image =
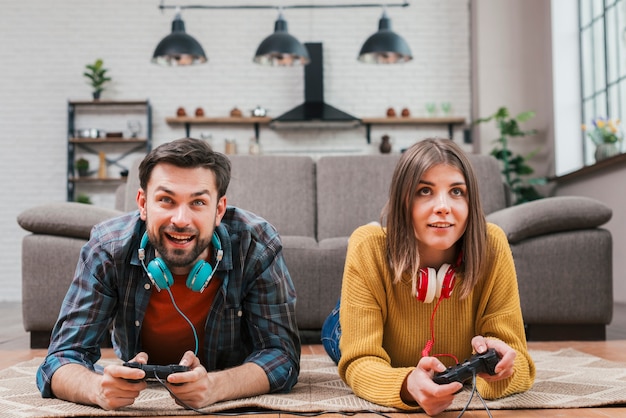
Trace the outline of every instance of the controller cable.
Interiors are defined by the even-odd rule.
[[[464,407],[461,411],[457,418],[462,417],[467,410],[475,394],[478,397],[483,405],[486,412],[489,418],[493,418],[492,417],[491,413],[484,399],[480,394],[476,387],[476,374],[473,370],[472,383],[472,391],[468,400]]]
[[[469,398],[466,404],[457,417],[458,418],[462,417],[466,411],[475,395],[480,399],[489,417],[491,418],[492,416],[488,407],[477,389],[476,380],[476,373],[473,369],[472,384],[472,390]],[[431,339],[427,341],[423,350],[422,351],[422,357],[426,357],[431,355],[430,353],[435,342],[434,320],[435,314],[443,298],[439,298],[431,315],[430,324]],[[453,359],[457,365],[459,363],[457,357],[452,354],[433,354],[432,357],[449,357]]]

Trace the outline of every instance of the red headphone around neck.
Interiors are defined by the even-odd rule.
[[[462,260],[463,255],[460,251],[455,266],[445,263],[441,266],[438,271],[431,267],[425,268],[420,268],[419,273],[419,280],[417,284],[417,290],[416,299],[425,303],[430,303],[436,298],[446,299],[450,297],[454,288],[455,282],[455,267],[459,266]]]
[[[441,298],[445,299],[449,298],[453,290],[455,282],[455,269],[450,264],[446,263],[440,267],[438,271],[431,267],[425,268],[421,268],[419,271],[419,281],[417,287],[417,292],[416,299],[425,303],[430,303],[436,298]]]

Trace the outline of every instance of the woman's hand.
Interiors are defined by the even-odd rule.
[[[417,402],[429,416],[434,416],[445,410],[452,403],[455,394],[462,389],[462,384],[457,382],[441,385],[436,383],[432,380],[435,373],[445,371],[446,367],[436,357],[423,357],[419,362],[416,368],[406,378],[402,388],[401,395],[402,399],[408,403],[412,403]]]
[[[517,352],[507,344],[502,341],[493,339],[488,339],[478,335],[473,338],[471,343],[474,350],[478,353],[484,353],[487,349],[492,348],[496,351],[500,359],[495,368],[496,375],[490,375],[487,373],[480,373],[479,376],[488,382],[493,382],[505,379],[511,377],[514,373],[514,362]]]

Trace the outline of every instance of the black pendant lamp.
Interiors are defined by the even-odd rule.
[[[167,36],[160,41],[155,50],[152,59],[153,63],[170,66],[181,66],[199,64],[207,62],[207,58],[202,47],[196,39],[186,33],[184,22],[181,17],[180,10],[177,10],[176,15],[172,23],[172,33]]]
[[[279,9],[279,16],[275,23],[274,33],[264,39],[257,49],[253,61],[258,64],[272,66],[291,66],[300,64],[305,65],[310,62],[308,51],[298,40],[287,32],[287,23],[284,19],[281,11]]]
[[[400,36],[391,30],[391,22],[387,15],[386,10],[383,9],[383,14],[379,21],[379,30],[368,38],[363,45],[358,57],[359,61],[366,63],[385,64],[403,63],[412,60],[412,53],[406,41]]]

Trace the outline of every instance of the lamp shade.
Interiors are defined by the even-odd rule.
[[[410,61],[413,57],[410,49],[406,41],[400,36],[391,30],[391,22],[384,10],[383,14],[379,22],[379,30],[368,38],[363,45],[358,56],[359,61],[367,63],[386,64],[401,63]]]
[[[207,62],[207,58],[203,49],[199,42],[185,32],[185,26],[179,12],[177,13],[172,23],[172,33],[167,36],[160,41],[155,50],[152,58],[152,62],[163,65],[176,66],[191,65],[203,63]]]
[[[298,64],[305,65],[309,63],[310,59],[308,51],[298,40],[287,32],[287,23],[284,19],[281,12],[278,17],[275,23],[274,33],[264,39],[257,49],[253,61],[259,64],[271,66],[292,66]]]

